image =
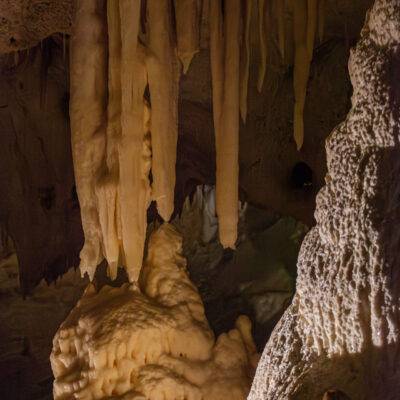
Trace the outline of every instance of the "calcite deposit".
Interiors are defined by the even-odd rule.
[[[167,223],[174,213],[178,124],[179,84],[182,71],[186,73],[194,56],[200,49],[201,28],[208,32],[212,86],[212,101],[216,156],[216,211],[219,221],[219,239],[224,248],[235,248],[237,237],[239,186],[239,145],[240,113],[245,123],[247,114],[247,97],[250,75],[250,37],[252,24],[258,17],[260,60],[258,90],[262,90],[267,64],[267,22],[272,9],[278,16],[279,24],[278,34],[280,50],[283,57],[285,46],[285,3],[268,7],[264,0],[257,2],[258,16],[251,0],[245,6],[238,0],[227,1],[209,0],[204,8],[198,0],[162,0],[106,2],[102,0],[78,0],[75,5],[75,15],[71,43],[71,128],[78,197],[80,201],[85,242],[81,255],[81,271],[92,279],[98,264],[104,259],[108,262],[110,276],[115,277],[119,266],[125,267],[131,282],[138,280],[144,251],[147,209],[152,199],[156,203],[158,214]],[[299,0],[290,5],[293,18],[295,111],[294,116],[294,136],[298,150],[303,146],[303,118],[306,92],[319,15],[325,11],[318,1]]]
[[[332,397],[330,393],[340,392],[351,399],[398,399],[400,376],[398,364],[400,303],[399,296],[399,264],[398,259],[399,237],[397,230],[399,222],[399,170],[400,92],[399,88],[400,64],[400,3],[396,0],[376,0],[367,17],[360,39],[349,60],[349,69],[353,87],[352,108],[345,121],[336,128],[326,142],[328,169],[325,186],[318,195],[315,216],[318,223],[307,235],[299,255],[297,291],[292,303],[275,329],[265,349],[256,373],[249,400],[319,399]]]
[[[152,234],[140,286],[133,284],[127,284],[119,288],[103,287],[98,294],[92,285],[88,286],[83,296],[62,325],[54,338],[51,359],[52,368],[55,376],[54,400],[75,399],[147,399],[151,400],[183,398],[193,400],[217,400],[225,398],[244,400],[247,395],[258,357],[251,333],[251,323],[247,317],[238,317],[235,328],[215,339],[204,314],[203,304],[197,290],[189,279],[185,268],[186,262],[182,255],[182,238],[170,224],[164,224]]]

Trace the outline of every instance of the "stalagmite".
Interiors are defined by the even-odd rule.
[[[178,121],[177,117],[178,99],[179,67],[173,42],[171,3],[167,0],[147,0],[147,55],[146,60],[152,112],[151,125],[153,159],[152,168],[153,182],[152,186],[153,190],[152,198],[157,202],[157,208],[160,215],[165,221],[169,220],[174,209],[175,166],[176,162],[176,150],[178,130]]]
[[[240,26],[240,18],[241,8],[239,0],[233,0],[225,3],[224,21],[222,22],[221,2],[210,0],[210,46],[212,75],[214,124],[216,141],[216,206],[219,222],[219,233],[221,244],[225,247],[234,248],[237,237],[238,207],[238,172],[239,110],[240,97],[239,72]]]
[[[125,399],[172,400],[177,399],[200,400],[217,400],[229,398],[233,400],[245,400],[248,393],[258,356],[251,334],[251,321],[243,315],[237,319],[234,329],[222,334],[215,340],[205,315],[202,301],[195,287],[189,279],[185,267],[186,261],[182,256],[182,238],[171,225],[164,224],[150,236],[148,255],[143,269],[142,292],[135,284],[114,288],[105,285],[97,294],[93,286],[89,285],[82,297],[58,331],[54,338],[51,364],[55,378],[53,394],[55,400],[72,399],[98,400]]]
[[[265,349],[257,369],[249,400],[319,400],[323,398],[376,399],[395,400],[399,398],[400,388],[399,354],[400,346],[400,275],[398,251],[400,243],[398,228],[400,221],[399,205],[400,137],[400,93],[398,83],[400,67],[400,2],[396,0],[376,0],[366,19],[358,45],[350,53],[349,70],[353,88],[352,107],[345,121],[334,130],[326,142],[328,172],[325,179],[326,184],[316,197],[316,225],[306,236],[299,255],[297,284],[294,299],[275,329]]]
[[[201,13],[201,5],[199,0],[175,0],[175,10],[176,24],[177,38],[178,56],[183,66],[183,73],[187,72],[193,57],[199,50]]]
[[[257,90],[261,93],[265,77],[266,70],[267,48],[266,36],[265,23],[265,0],[258,0],[258,20],[259,38],[260,60],[258,75],[257,84]]]
[[[142,262],[147,222],[147,210],[150,200],[150,187],[148,174],[151,167],[151,155],[148,150],[149,146],[149,122],[150,114],[144,100],[144,94],[147,84],[147,74],[145,62],[145,50],[142,45],[138,43],[138,38],[140,22],[140,1],[120,0],[120,11],[122,47],[121,56],[122,115],[121,113],[122,133],[119,149],[120,178],[119,193],[122,237],[124,260],[130,281],[134,281],[138,279]]]
[[[303,119],[307,85],[311,60],[309,54],[307,46],[307,0],[295,0],[293,3],[293,25],[295,51],[294,70],[294,92],[295,96],[294,115],[294,137],[298,150],[300,150],[303,144],[304,136],[304,123]]]
[[[96,182],[105,157],[106,128],[105,111],[107,74],[106,73],[106,33],[104,29],[105,14],[104,16],[105,2],[100,0],[77,0],[76,5],[76,13],[73,33],[71,37],[71,50],[70,73],[71,88],[70,111],[72,139],[72,145],[77,191],[80,204],[83,230],[85,235],[85,243],[80,255],[81,259],[80,269],[83,275],[86,271],[92,278],[98,264],[103,258],[101,249],[102,243],[95,190]]]
[[[318,3],[318,34],[320,43],[322,43],[323,39],[324,32],[325,18],[325,0],[319,0]]]
[[[247,0],[246,3],[244,21],[244,39],[242,42],[241,60],[240,71],[240,111],[242,120],[245,124],[247,115],[247,99],[249,78],[250,58],[250,33],[252,16],[252,12],[253,4],[252,0]]]

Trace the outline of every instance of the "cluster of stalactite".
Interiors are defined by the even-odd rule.
[[[266,71],[267,55],[267,18],[265,0],[235,0],[78,0],[71,44],[71,99],[70,108],[74,162],[78,194],[81,207],[85,244],[81,252],[81,270],[93,278],[96,266],[105,258],[108,263],[110,276],[115,278],[118,266],[124,265],[131,281],[138,279],[142,262],[145,239],[147,209],[151,201],[155,201],[159,215],[166,221],[170,220],[174,207],[175,165],[178,130],[178,100],[180,75],[188,70],[193,57],[200,49],[201,29],[208,29],[212,80],[213,108],[216,148],[216,209],[219,221],[219,235],[222,246],[234,248],[237,237],[239,162],[239,119],[246,120],[250,57],[250,31],[253,24],[258,21],[260,60],[257,87],[261,92]],[[321,36],[323,29],[323,0],[274,0],[273,8],[277,14],[279,47],[283,58],[285,46],[286,14],[292,14],[295,50],[294,81],[295,102],[294,113],[294,137],[299,150],[303,142],[303,114],[307,83],[317,27]]]

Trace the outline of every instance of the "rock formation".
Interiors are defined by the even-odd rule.
[[[9,52],[0,56],[0,85],[1,89],[0,118],[1,130],[9,133],[0,136],[2,152],[0,182],[9,188],[0,200],[0,220],[17,246],[24,292],[30,292],[43,276],[50,281],[76,262],[76,256],[82,246],[80,221],[69,145],[70,139],[68,108],[69,92],[69,37],[77,3],[70,1],[45,2],[36,0],[22,1],[0,1],[0,53]],[[293,45],[291,5],[288,1],[283,11],[276,8],[282,4],[276,1],[265,2],[267,59],[265,79],[262,93],[257,92],[256,84],[259,61],[259,45],[256,0],[251,13],[243,8],[240,77],[240,108],[243,116],[247,105],[246,124],[240,124],[239,145],[239,191],[241,200],[288,215],[312,225],[315,194],[323,182],[325,171],[325,153],[322,146],[326,135],[345,115],[349,106],[350,85],[344,66],[347,61],[348,47],[357,37],[365,11],[372,0],[355,0],[350,3],[325,0],[325,25],[323,42],[317,41],[311,67],[304,114],[305,140],[301,152],[297,152],[292,136],[293,80]],[[181,32],[190,31],[187,43],[177,36],[178,50],[189,57],[196,47],[196,31],[200,29],[200,50],[193,58],[186,75],[181,77],[179,93],[179,122],[175,198],[175,213],[180,211],[184,198],[193,191],[197,184],[215,184],[215,155],[208,34],[208,1],[203,2],[200,28],[195,24],[199,1],[177,1],[176,24],[180,23]],[[109,165],[111,150],[103,154],[107,159],[102,165],[96,197],[104,198],[115,191],[115,163]],[[148,162],[150,137],[147,132],[144,143],[135,147],[121,145],[125,157],[121,157],[124,167],[119,170],[120,175],[132,173],[134,166],[123,161],[142,150]],[[313,172],[303,186],[293,186],[291,178],[298,162],[305,162]],[[129,233],[133,234],[133,219],[138,220],[131,209],[117,210],[124,213],[125,226],[130,226]],[[134,188],[128,174],[119,194],[131,198]],[[106,203],[102,202],[102,232],[109,231],[113,224],[109,224]],[[110,236],[105,252],[115,251],[115,240]],[[135,246],[126,246],[136,255],[143,244],[135,240]],[[148,197],[142,195],[135,210],[143,209]],[[182,21],[181,14],[190,9],[190,21]],[[114,119],[110,109],[105,110],[105,118]],[[105,256],[114,266],[116,255]],[[15,137],[20,151],[13,152]],[[145,178],[140,180],[140,186],[149,185]],[[142,32],[145,21],[143,9],[141,18]],[[284,55],[282,59],[282,38],[285,38]],[[113,88],[111,81],[105,84],[107,90]],[[128,110],[130,98],[126,96],[125,103]],[[248,82],[246,73],[248,56],[249,65]],[[130,83],[126,74],[124,88]],[[23,158],[25,167],[17,168]],[[27,238],[26,231],[32,232],[36,232]],[[111,124],[105,131],[111,134]],[[152,220],[155,214],[152,210],[149,215]],[[135,168],[145,176],[146,171]]]
[[[104,287],[98,294],[92,285],[88,286],[83,296],[59,330],[54,339],[51,358],[52,368],[56,379],[54,385],[54,400],[60,400],[68,398],[85,399],[147,399],[151,400],[185,398],[191,400],[216,400],[229,397],[235,400],[244,400],[249,390],[252,377],[258,358],[251,334],[251,324],[247,317],[239,316],[235,328],[226,334],[220,335],[216,341],[204,314],[203,304],[197,290],[188,278],[185,259],[181,256],[182,238],[170,224],[164,224],[152,234],[140,288],[135,284],[127,284],[119,288]]]
[[[398,226],[399,220],[399,175],[400,91],[399,87],[400,65],[400,3],[396,0],[377,0],[368,15],[357,47],[350,54],[349,69],[353,87],[352,108],[346,120],[333,131],[326,143],[328,166],[325,185],[318,195],[315,216],[318,223],[308,234],[302,246],[298,262],[297,291],[292,303],[275,329],[263,353],[248,400],[322,399],[330,397],[329,390],[338,391],[352,399],[397,399],[400,388],[399,357],[399,319],[400,315],[398,250],[399,244]]]
[[[193,55],[197,50],[196,32],[204,20],[208,25],[212,91],[216,165],[216,210],[219,221],[219,239],[224,248],[235,248],[237,237],[239,191],[239,151],[240,109],[244,120],[246,115],[250,52],[249,44],[251,23],[258,18],[259,30],[260,68],[257,88],[261,91],[266,73],[267,35],[265,24],[270,13],[277,14],[281,22],[287,6],[268,8],[263,0],[258,3],[258,15],[252,12],[252,1],[243,13],[241,1],[208,0],[208,13],[200,13],[201,6],[196,1],[186,5],[190,19],[183,25],[181,7],[185,7],[184,2],[176,2],[177,14],[169,0],[140,2],[107,3],[103,0],[77,0],[71,44],[71,129],[78,196],[80,201],[85,243],[81,253],[81,271],[93,279],[96,268],[104,258],[108,263],[110,276],[116,276],[118,265],[125,268],[131,282],[138,280],[143,255],[146,226],[146,211],[151,199],[155,202],[159,216],[167,222],[171,219],[174,209],[178,128],[178,110],[180,71],[178,57],[184,57],[183,66],[186,73]],[[309,1],[301,0],[288,4],[293,20],[295,110],[294,115],[294,137],[298,151],[302,147],[304,126],[303,121],[307,87],[319,15],[325,12],[317,0]],[[147,130],[144,111],[147,103],[151,106],[151,123]],[[285,45],[281,25],[279,37],[281,54]],[[192,40],[184,47],[182,29]],[[175,34],[175,25],[178,29],[178,41]],[[245,63],[240,64],[244,54]],[[108,65],[108,81],[106,75]]]

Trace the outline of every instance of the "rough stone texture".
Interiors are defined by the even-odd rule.
[[[229,397],[233,400],[244,400],[249,390],[253,373],[259,357],[252,338],[250,320],[244,316],[239,317],[233,329],[215,338],[206,318],[202,301],[196,288],[188,277],[185,259],[182,255],[182,237],[172,225],[164,224],[151,234],[146,261],[143,267],[140,286],[135,283],[116,288],[105,286],[98,293],[90,283],[78,303],[61,326],[54,338],[51,365],[55,377],[53,394],[55,400],[78,399],[173,400],[177,399],[200,400],[219,400]]]
[[[58,0],[54,1],[34,0],[0,0],[0,53],[6,53],[29,48],[35,46],[42,40],[54,33],[69,33],[71,29],[74,7],[74,2],[71,0]]]
[[[321,399],[326,391],[332,389],[339,390],[352,399],[397,399],[400,388],[399,355],[399,320],[400,314],[398,249],[400,240],[398,226],[400,215],[399,209],[400,99],[400,4],[398,0],[376,0],[366,22],[358,46],[350,53],[349,70],[354,90],[351,109],[346,120],[333,131],[326,143],[328,167],[325,186],[317,195],[316,226],[309,233],[303,243],[298,262],[297,292],[291,305],[275,329],[265,349],[253,383],[249,400]]]

